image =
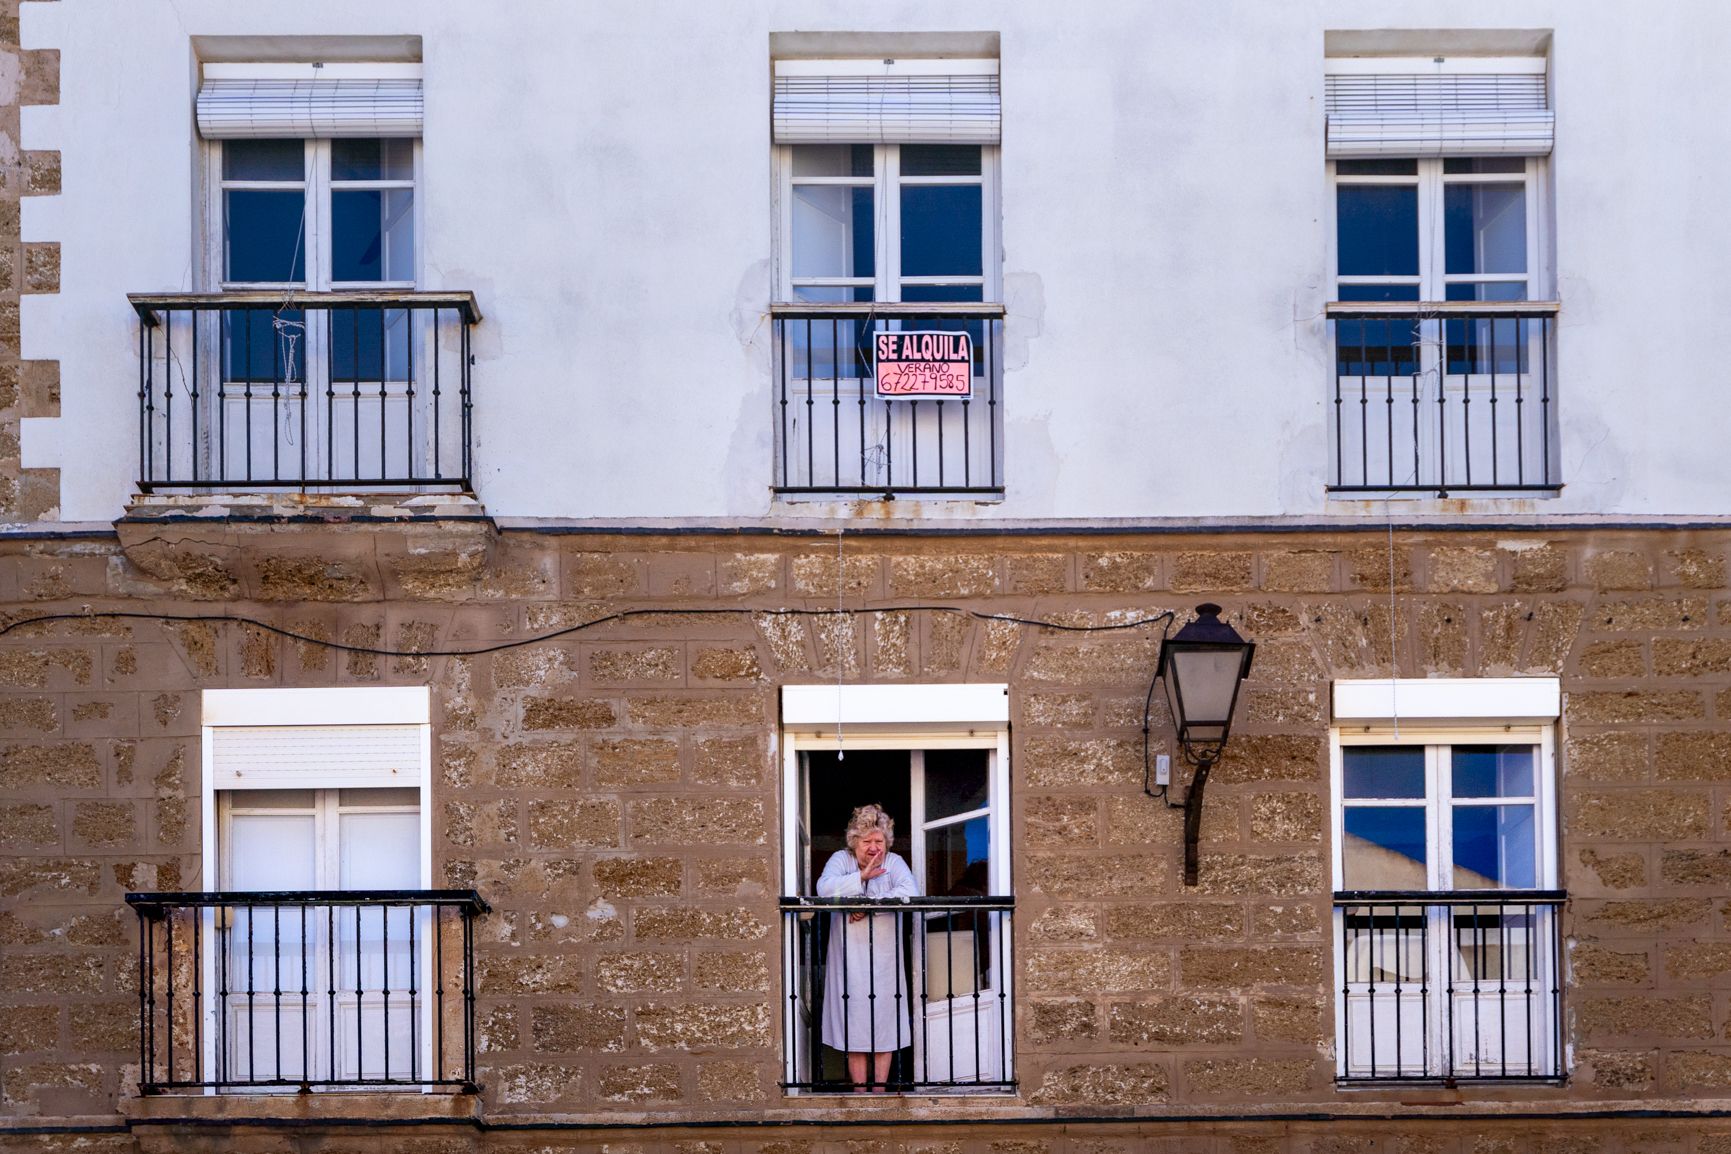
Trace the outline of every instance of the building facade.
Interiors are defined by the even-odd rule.
[[[1703,1],[1632,19],[1612,3],[1316,4],[1236,10],[1169,4],[888,6],[305,4],[270,11],[209,1],[25,0],[0,26],[8,83],[0,387],[0,1136],[16,1150],[909,1151],[1726,1151],[1731,1136],[1731,496],[1712,399],[1720,311],[1710,265],[1731,234],[1714,208],[1727,14]],[[1161,655],[1217,618],[1255,646],[1222,734],[1179,739],[1199,715]],[[882,881],[845,832],[865,804],[894,819]]]

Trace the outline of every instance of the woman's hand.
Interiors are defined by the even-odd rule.
[[[883,864],[885,852],[881,849],[874,848],[867,850],[861,863],[860,876],[862,885],[870,880],[882,875],[886,872]]]

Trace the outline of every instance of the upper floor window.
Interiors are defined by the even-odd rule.
[[[1523,301],[1537,298],[1533,290],[1539,260],[1538,160],[1517,156],[1343,159],[1334,162],[1338,301]]]
[[[218,255],[222,288],[233,289],[294,285],[315,288],[392,287],[413,288],[415,280],[415,140],[392,138],[296,139],[230,139],[220,143],[221,234]]]
[[[997,184],[1000,121],[997,60],[780,60],[775,63],[777,377],[774,488],[783,495],[996,497],[1002,493],[998,342],[1001,336]]]
[[[777,61],[776,66],[775,135],[781,183],[779,300],[812,302],[954,302],[998,299],[996,182],[999,123],[997,61],[976,60]]]
[[[1334,201],[1334,304],[1336,366],[1331,417],[1335,456],[1329,488],[1337,493],[1554,491],[1558,487],[1552,287],[1547,184],[1553,131],[1545,58],[1368,58],[1330,58],[1326,76],[1328,162]]]

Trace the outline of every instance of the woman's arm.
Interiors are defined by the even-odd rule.
[[[844,851],[839,851],[830,858],[816,884],[817,896],[826,898],[860,896],[864,891],[857,862],[852,855]]]

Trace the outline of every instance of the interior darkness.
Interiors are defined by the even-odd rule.
[[[836,751],[814,751],[806,754],[810,804],[805,823],[811,838],[810,857],[805,864],[804,892],[814,891],[816,879],[833,852],[845,848],[845,829],[854,808],[871,802],[881,805],[894,820],[896,837],[892,850],[911,862],[910,756],[907,750],[855,750],[848,750],[840,760]]]

